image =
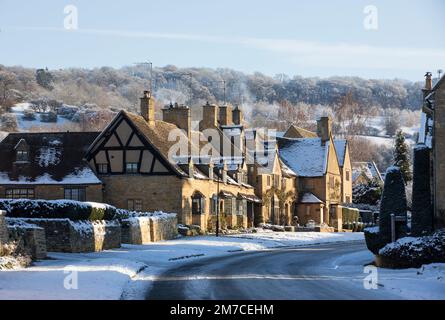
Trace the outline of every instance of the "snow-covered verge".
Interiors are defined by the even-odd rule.
[[[220,237],[209,236],[187,237],[143,245],[125,245],[121,248],[97,253],[77,254],[53,253],[48,255],[53,259],[36,262],[31,268],[0,272],[0,299],[142,299],[147,289],[147,281],[136,281],[141,278],[145,279],[155,276],[166,269],[185,262],[189,259],[194,259],[232,254],[239,251],[264,250],[271,248],[307,245],[332,242],[363,240],[363,233],[323,233],[260,232],[243,235],[236,235]],[[76,275],[69,271],[77,271],[78,288],[67,290],[63,284],[72,284]]]
[[[425,265],[418,269],[406,269],[402,270],[378,269],[378,282],[380,287],[406,299],[423,300],[445,300],[445,264],[428,264],[430,265]]]

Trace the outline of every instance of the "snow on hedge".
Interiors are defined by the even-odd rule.
[[[6,221],[8,228],[12,228],[31,229],[44,229],[36,225],[26,222],[25,219],[21,218],[8,218],[7,216]]]
[[[380,256],[399,262],[401,267],[407,266],[408,267],[419,267],[424,264],[439,262],[445,262],[445,228],[444,230],[440,230],[430,236],[418,237],[419,238],[409,237],[405,237],[400,239],[395,242],[388,244],[379,251]]]

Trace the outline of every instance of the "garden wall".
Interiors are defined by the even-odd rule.
[[[72,221],[68,219],[30,219],[24,218],[23,221],[40,226],[45,230],[47,250],[55,252],[66,252],[70,253],[83,252],[94,252],[121,247],[121,226],[117,220],[109,221]]]
[[[145,244],[158,241],[174,239],[177,235],[177,219],[176,214],[153,214],[153,215],[138,217],[131,217],[121,221],[122,231],[122,242],[130,244]]]
[[[151,242],[151,232],[150,221],[149,217],[135,217],[131,218],[125,219],[121,221],[122,235],[122,243],[131,244],[146,244]]]
[[[23,221],[22,219],[6,218],[9,240],[17,243],[17,248],[20,253],[24,253],[31,256],[33,260],[38,259],[43,259],[47,257],[47,253],[45,231],[44,229],[34,224],[30,224]]]
[[[151,230],[150,228],[151,241],[154,242],[163,240],[167,240],[174,239],[178,235],[177,224],[178,223],[176,214],[162,214],[164,215],[154,216],[150,216],[150,222]]]

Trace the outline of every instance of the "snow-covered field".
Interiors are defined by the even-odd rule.
[[[145,278],[156,275],[166,269],[193,259],[232,254],[239,251],[261,250],[286,246],[297,246],[333,242],[363,240],[363,233],[287,233],[261,232],[257,233],[220,237],[208,236],[180,238],[175,240],[159,242],[146,245],[125,245],[120,249],[96,253],[76,254],[50,253],[50,259],[38,262],[31,268],[0,272],[0,299],[101,299],[142,298],[146,289],[141,281],[134,281],[141,277]],[[67,290],[64,286],[64,281],[70,281],[70,270],[78,270],[78,289]]]

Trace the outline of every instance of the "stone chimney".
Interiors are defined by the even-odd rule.
[[[431,72],[426,72],[425,77],[425,88],[423,89],[422,90],[424,94],[424,98],[432,91],[433,87],[433,80],[432,78],[433,76]]]
[[[175,105],[171,104],[162,109],[163,115],[163,121],[174,124],[179,128],[186,131],[187,136],[191,141],[191,118],[190,107],[183,105],[178,105],[176,102]]]
[[[224,126],[225,125],[232,125],[232,110],[231,106],[225,105],[219,107],[219,124]]]
[[[194,162],[191,156],[188,161],[188,172],[189,178],[194,178]]]
[[[325,145],[326,141],[329,141],[331,135],[332,127],[332,121],[330,117],[331,116],[324,116],[317,120],[317,135],[321,138],[322,144],[323,145]]]
[[[236,106],[232,113],[233,123],[236,125],[241,125],[244,119],[243,118],[243,114],[241,110],[240,110],[238,106]]]
[[[218,125],[218,108],[217,106],[213,104],[209,104],[209,102],[207,102],[203,107],[202,119],[200,123],[200,131],[211,128],[216,128]]]
[[[154,125],[155,121],[155,117],[154,102],[152,97],[150,91],[144,91],[143,97],[140,98],[140,111],[141,115],[149,124],[150,125]]]

